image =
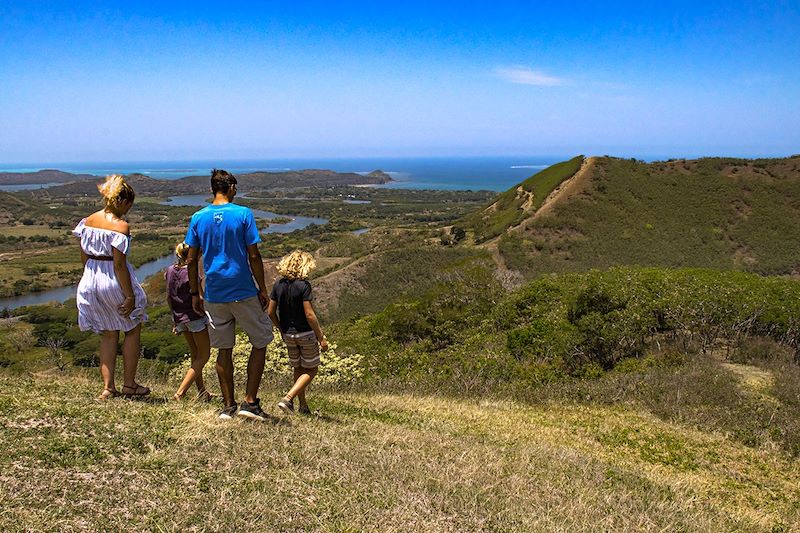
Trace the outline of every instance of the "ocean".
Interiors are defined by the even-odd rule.
[[[33,172],[44,168],[55,169],[73,173],[83,173],[97,175],[141,173],[160,179],[177,179],[189,175],[207,175],[213,167],[223,168],[236,174],[257,171],[281,171],[311,169],[326,169],[342,172],[368,173],[375,170],[387,172],[395,181],[385,186],[392,188],[448,190],[482,190],[503,191],[552,164],[573,156],[432,157],[417,158],[345,158],[185,161],[90,163],[49,163],[45,165],[0,166],[0,172]],[[37,185],[30,185],[23,188],[37,188]]]

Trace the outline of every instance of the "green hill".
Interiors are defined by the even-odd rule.
[[[462,223],[474,232],[475,242],[480,243],[499,235],[509,228],[522,222],[528,214],[535,212],[542,204],[549,194],[565,180],[573,176],[580,168],[584,160],[584,156],[578,156],[570,160],[553,165],[530,177],[516,186],[501,194],[485,208],[465,218]]]
[[[516,215],[504,214],[504,223],[489,233],[502,233],[499,249],[507,266],[529,276],[547,272],[576,271],[620,265],[635,265],[677,267],[686,266],[743,270],[766,274],[792,274],[798,272],[797,251],[800,247],[800,155],[788,158],[751,160],[724,158],[710,158],[649,163],[605,157],[591,158],[591,163],[571,190],[559,195],[545,210],[524,212],[511,206]],[[518,188],[512,188],[500,198],[510,196]],[[476,229],[476,241],[481,233]]]

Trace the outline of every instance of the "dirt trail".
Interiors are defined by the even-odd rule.
[[[596,161],[597,157],[589,157],[584,160],[580,169],[571,177],[565,180],[550,193],[545,199],[541,206],[532,216],[527,218],[517,226],[511,227],[506,231],[511,232],[526,226],[530,221],[535,220],[551,212],[555,206],[573,196],[583,191],[588,183],[591,171]]]
[[[582,192],[588,183],[591,171],[596,161],[597,157],[588,157],[584,161],[580,169],[571,177],[565,180],[546,197],[539,209],[528,216],[518,225],[509,227],[505,233],[509,233],[523,229],[531,222],[551,212],[555,206],[572,196]],[[514,272],[508,269],[498,247],[502,235],[487,241],[478,246],[488,249],[498,267],[498,275],[502,277],[510,275]],[[530,214],[533,201],[533,195],[523,191],[530,196],[521,208]],[[521,188],[518,186],[518,195]],[[489,207],[494,207],[496,203]]]

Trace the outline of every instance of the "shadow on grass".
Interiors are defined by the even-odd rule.
[[[135,396],[129,397],[119,396],[119,400],[124,401],[143,403],[155,405],[165,405],[171,403],[169,399],[165,397],[157,397],[150,395],[152,396],[136,397]]]
[[[307,415],[300,415],[299,418],[311,420],[340,425],[344,423],[341,419],[327,414],[316,412],[311,413],[313,414]]]

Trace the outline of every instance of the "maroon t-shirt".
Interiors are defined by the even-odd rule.
[[[188,279],[188,269],[185,267],[179,267],[176,265],[170,265],[165,272],[167,298],[171,306],[173,319],[175,324],[181,324],[203,318],[192,308],[192,304]]]

